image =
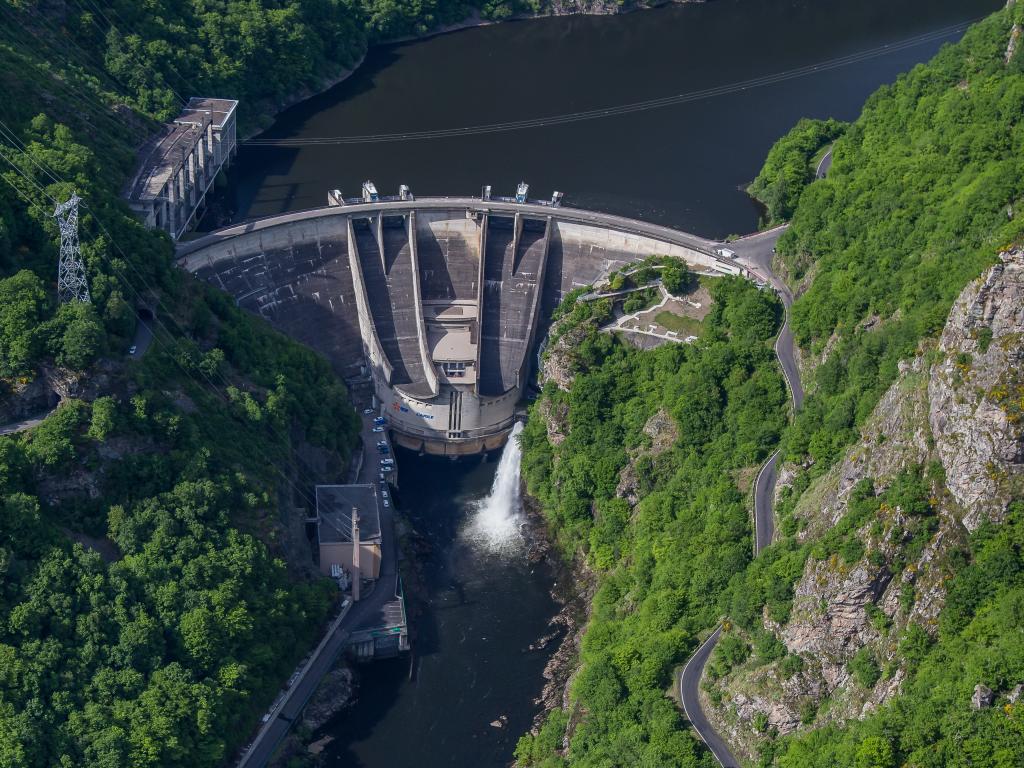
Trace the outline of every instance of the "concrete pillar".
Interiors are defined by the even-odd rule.
[[[169,194],[169,203],[170,209],[167,221],[171,236],[176,239],[178,231],[178,224],[180,201],[179,179],[180,171],[176,171],[172,176],[168,182]]]
[[[360,549],[359,514],[358,509],[353,506],[352,513],[352,539],[353,551],[352,555],[353,571],[352,578],[353,576],[352,594],[354,603],[360,601],[361,579]]]
[[[187,158],[187,162],[188,170],[191,181],[191,185],[189,201],[189,209],[188,216],[191,217],[192,211],[198,203],[199,185],[199,180],[197,174],[197,167],[195,146],[193,146],[189,152]]]
[[[209,173],[205,143],[206,133],[204,129],[200,134],[196,147],[196,152],[199,168],[199,174],[201,178],[201,190],[205,191],[209,181],[208,174]]]
[[[489,219],[488,214],[484,213],[481,220],[478,245],[479,253],[477,296],[477,341],[475,365],[476,382],[474,386],[474,392],[478,397],[480,393],[479,384],[481,377],[480,370],[482,343],[480,336],[482,329],[485,275],[486,245]]]
[[[520,213],[517,211],[514,216],[514,226],[512,250],[512,270],[514,272],[517,261],[519,245],[523,226],[523,219]]]
[[[407,219],[407,236],[410,250],[411,268],[413,283],[413,301],[416,308],[416,321],[419,351],[427,382],[433,397],[439,393],[439,383],[435,365],[429,351],[422,309],[422,301],[416,229],[416,214],[414,210],[409,212]]]
[[[387,275],[387,263],[384,250],[383,227],[383,214],[378,214],[376,221],[376,236],[378,247],[380,257],[384,274]]]

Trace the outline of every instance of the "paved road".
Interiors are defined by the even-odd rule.
[[[787,285],[772,271],[772,259],[776,242],[787,227],[783,226],[735,241],[728,246],[737,253],[737,261],[744,265],[752,274],[772,286],[780,296],[786,311],[785,321],[775,344],[775,350],[789,386],[795,410],[801,407],[804,395],[795,359],[793,338],[790,330],[789,319],[793,296]],[[740,765],[725,741],[712,727],[701,707],[699,699],[699,686],[706,664],[720,637],[722,630],[721,625],[698,649],[684,667],[679,680],[680,695],[687,718],[723,768],[736,768]],[[762,467],[755,481],[754,493],[755,557],[771,543],[774,533],[773,499],[777,475],[777,464],[780,453],[777,449]]]
[[[786,314],[785,321],[775,344],[775,350],[779,359],[793,399],[794,409],[799,409],[802,405],[804,394],[795,357],[794,344],[790,324],[789,311],[794,299],[792,292],[782,279],[772,271],[772,260],[774,253],[775,243],[787,228],[786,225],[734,241],[730,246],[737,254],[737,260],[751,271],[750,272],[769,284],[774,288],[785,306]]]
[[[830,169],[832,162],[832,147],[830,147],[826,154],[821,158],[815,172],[815,179],[822,179],[826,177]]]
[[[127,354],[129,358],[135,360],[141,359],[145,354],[153,341],[153,332],[149,321],[139,318],[137,322],[136,331],[131,346],[135,348],[135,352]]]
[[[697,650],[687,663],[680,676],[679,684],[680,694],[685,715],[720,764],[725,768],[739,768],[740,764],[730,751],[728,745],[711,726],[701,707],[698,696],[699,686],[705,666],[721,635],[722,627],[718,626],[712,634]]]
[[[775,450],[762,467],[755,482],[754,493],[754,521],[755,525],[754,556],[758,556],[763,549],[771,544],[774,534],[773,498],[777,476],[777,462],[781,451]]]
[[[340,207],[324,207],[272,216],[221,229],[193,240],[179,242],[176,249],[178,258],[183,258],[198,250],[236,236],[288,223],[349,214],[401,213],[409,211],[466,207],[471,210],[509,214],[521,213],[538,217],[553,216],[560,220],[605,227],[621,231],[650,237],[695,250],[710,256],[721,243],[675,229],[624,217],[565,206],[553,207],[539,203],[519,203],[495,200],[483,201],[477,197],[425,197],[410,201],[385,201],[363,204],[353,204]]]
[[[0,435],[8,435],[22,432],[37,426],[51,414],[56,409],[51,410],[38,416],[0,426]]]
[[[272,720],[263,727],[250,750],[239,763],[239,768],[261,768],[266,765],[280,743],[285,737],[320,682],[331,669],[345,645],[351,632],[366,625],[374,626],[384,605],[394,598],[398,578],[397,545],[393,522],[392,508],[379,508],[382,539],[382,556],[380,577],[372,592],[350,608],[343,620],[329,629],[329,636],[319,654],[307,669],[303,677],[292,686],[288,699]],[[376,483],[379,469],[379,456],[374,445],[382,435],[372,432],[372,416],[363,415],[362,435],[364,455],[358,483]]]
[[[764,233],[759,233],[735,242],[733,246],[738,255],[737,260],[744,264],[749,270],[774,288],[782,301],[786,312],[785,320],[774,347],[790,391],[794,409],[799,409],[802,405],[804,394],[796,361],[794,343],[790,325],[790,308],[794,299],[789,287],[771,270],[775,244],[787,226],[782,226]],[[773,498],[777,475],[778,450],[767,459],[756,479],[754,490],[755,555],[771,543],[774,533]]]

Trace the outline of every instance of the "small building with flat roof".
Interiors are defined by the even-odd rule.
[[[353,572],[354,539],[353,532],[353,510],[358,510],[359,550],[360,571],[364,579],[377,580],[380,574],[381,558],[380,498],[376,487],[370,484],[354,485],[316,485],[317,529],[320,572],[330,577],[333,565],[339,566],[350,576]]]

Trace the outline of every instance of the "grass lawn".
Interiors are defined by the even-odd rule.
[[[702,327],[701,322],[692,318],[681,316],[666,310],[658,313],[654,319],[656,323],[671,331],[675,331],[682,336],[699,335]]]

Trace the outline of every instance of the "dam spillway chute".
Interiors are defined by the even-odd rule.
[[[368,203],[363,197],[343,198],[339,188],[330,195],[333,204],[229,227],[178,247],[181,266],[236,298],[238,305],[264,317],[284,333],[324,354],[340,374],[350,378],[368,371],[375,400],[388,417],[394,441],[405,448],[434,455],[463,456],[501,449],[511,432],[533,363],[533,353],[555,306],[574,287],[596,283],[612,269],[658,254],[678,257],[703,274],[742,269],[713,252],[722,244],[651,224],[559,205],[561,197],[520,203],[509,197],[414,197],[407,187]]]

